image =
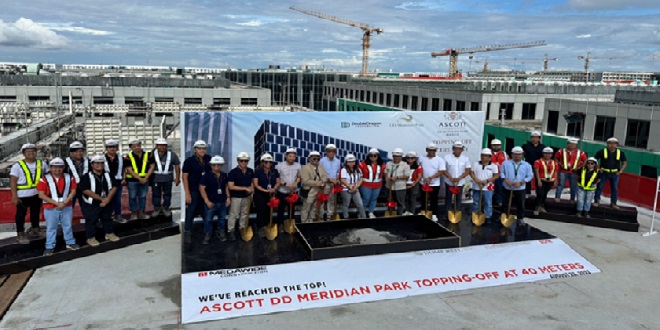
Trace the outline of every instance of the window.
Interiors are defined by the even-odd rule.
[[[258,105],[258,101],[257,98],[241,98],[241,106],[254,106]]]
[[[371,103],[372,101],[371,95],[371,91],[367,91],[366,94],[366,96],[367,102]]]
[[[546,131],[550,133],[557,134],[558,127],[559,111],[548,111],[548,117],[547,122]]]
[[[366,91],[362,90],[360,92],[360,101],[363,102],[365,101],[365,92]]]
[[[405,109],[409,109],[408,100],[409,100],[409,96],[407,95],[403,95],[403,104],[400,106]]]
[[[399,94],[394,94],[394,102],[393,107],[400,107],[399,98]]]
[[[495,136],[496,135],[488,133],[490,134],[487,134],[487,140],[486,145],[490,148],[492,148],[491,143],[491,141],[495,139]]]
[[[566,131],[566,136],[579,137],[582,135],[580,133],[581,123],[579,122],[575,123],[568,123]]]
[[[506,153],[510,155],[512,150],[514,146],[514,139],[510,138],[507,137],[505,140],[505,147],[504,149]]]
[[[213,101],[213,105],[230,105],[230,98],[214,98]]]
[[[522,120],[534,120],[535,118],[536,107],[536,103],[523,103],[522,110]]]
[[[388,106],[392,106],[392,94],[390,94],[388,93],[386,97],[386,105]]]
[[[436,111],[441,110],[439,102],[440,102],[439,98],[432,98],[432,106],[431,110],[434,111]]]
[[[16,102],[16,96],[14,95],[8,96],[10,95],[0,95],[0,102]]]
[[[486,116],[486,120],[489,120],[490,118],[491,103],[489,102],[487,103]]]
[[[184,98],[184,104],[202,104],[202,98]]]
[[[444,99],[443,102],[443,111],[447,111],[452,110],[452,100],[450,99]]]
[[[31,95],[33,96],[29,96],[28,99],[29,102],[44,101],[50,101],[50,97],[48,96],[37,96]]]
[[[73,104],[82,104],[82,97],[80,96],[73,96],[72,98]],[[62,99],[62,104],[64,104],[68,105],[69,103],[69,97],[67,96],[63,96]]]
[[[465,101],[457,101],[456,104],[456,110],[459,111],[465,111],[466,103]]]
[[[174,99],[169,97],[156,97],[155,100],[155,102],[157,102],[166,103],[164,102],[170,103],[174,102]]]
[[[650,123],[649,121],[633,119],[628,119],[627,134],[625,140],[625,145],[632,147],[646,149],[648,144],[649,135]]]
[[[471,102],[470,106],[470,110],[473,111],[479,111],[479,102]]]
[[[418,108],[418,97],[416,96],[412,96],[412,101],[411,99],[412,103],[411,108],[413,110],[417,110]]]
[[[658,174],[657,169],[657,168],[652,166],[646,165],[641,165],[641,176],[647,177],[651,178],[656,179]]]
[[[421,105],[421,110],[423,111],[427,111],[428,109],[428,100],[430,99],[426,98],[422,98]]]
[[[379,93],[379,104],[384,105],[384,93]]]
[[[124,104],[137,106],[144,105],[144,99],[141,97],[125,97],[125,99]]]
[[[500,116],[504,115],[504,119],[508,120],[512,120],[513,118],[513,111],[514,103],[501,103],[500,106]]]
[[[114,104],[114,101],[112,97],[93,97],[93,104]]]
[[[593,139],[596,141],[605,141],[614,135],[614,128],[616,120],[614,117],[601,116],[597,116],[594,131],[594,135]]]

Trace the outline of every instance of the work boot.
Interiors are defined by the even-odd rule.
[[[54,249],[45,249],[45,252],[44,250],[43,256],[48,256],[53,254],[54,253]]]
[[[31,228],[30,233],[30,235],[36,237],[41,238],[45,237],[45,233],[42,233],[39,228]]]
[[[373,212],[369,212],[369,218],[376,218],[375,214]]]
[[[539,209],[540,212],[543,213],[547,213],[546,209],[542,206],[540,206]]]
[[[113,233],[110,233],[105,235],[105,239],[110,241],[115,242],[119,240],[119,237],[117,236]]]
[[[150,218],[146,215],[145,211],[141,210],[139,211],[138,212],[138,219],[146,219]]]
[[[30,241],[26,233],[24,232],[17,234],[17,242],[20,244],[29,244],[30,242]]]
[[[228,233],[228,240],[230,241],[234,241],[236,240],[236,236],[235,231],[234,232],[233,230]]]
[[[91,239],[87,239],[86,243],[90,246],[93,247],[97,247],[101,244],[94,238],[89,238]]]
[[[138,220],[138,213],[137,211],[133,211],[131,212],[130,221],[133,221]]]
[[[620,208],[617,204],[613,203],[610,204],[612,205],[610,205],[612,209],[619,210]]]
[[[221,231],[217,231],[216,234],[217,238],[222,242],[226,241],[227,239],[226,235],[224,231],[225,230],[219,230]]]
[[[591,218],[590,214],[588,213],[590,212],[585,212],[584,216],[586,217],[584,218]]]
[[[117,215],[115,215],[115,222],[124,224],[125,223],[129,222],[119,214]]]
[[[581,218],[583,217],[582,212],[583,211],[579,211],[576,213],[576,217]]]
[[[187,231],[188,232],[184,232],[184,244],[190,244],[192,240],[192,236],[191,232]]]
[[[208,245],[210,241],[211,237],[211,233],[205,233],[204,240],[203,238],[202,244],[204,245]]]
[[[79,245],[74,243],[75,244],[66,244],[66,249],[69,250],[77,250],[79,249]]]
[[[592,206],[597,207],[599,206],[599,200],[595,200],[592,204]]]
[[[162,215],[166,217],[171,217],[172,215],[172,213],[170,209],[168,208],[163,208],[162,211]]]
[[[537,216],[539,215],[540,211],[540,207],[537,207],[533,212],[534,215]]]

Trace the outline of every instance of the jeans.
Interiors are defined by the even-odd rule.
[[[615,173],[608,173],[604,172],[600,174],[600,182],[597,189],[595,193],[595,200],[600,202],[601,193],[605,186],[606,181],[610,181],[611,197],[611,203],[616,204],[618,199],[618,184],[620,177]]]
[[[575,200],[578,189],[577,184],[577,175],[574,173],[569,173],[559,172],[559,180],[555,195],[555,198],[561,198],[561,194],[564,188],[566,181],[568,180],[570,184],[570,199]]]
[[[197,208],[199,207],[200,203],[203,203],[200,193],[198,189],[194,189],[190,191],[191,199],[191,203],[186,205],[184,231],[189,232],[192,230],[193,222]]]
[[[364,207],[363,202],[359,189],[353,194],[351,194],[347,191],[341,191],[342,201],[342,211],[344,219],[348,219],[349,215],[348,212],[348,208],[351,201],[352,200],[356,206],[358,210],[358,218],[366,218],[366,215]]]
[[[454,203],[452,202],[452,198],[453,194],[450,192],[449,188],[453,186],[445,184],[445,205],[446,211],[454,210]],[[461,210],[462,202],[462,192],[463,186],[457,186],[461,191],[460,193],[455,195],[456,197],[456,210]]]
[[[114,214],[120,216],[122,211],[122,198],[123,186],[121,183],[121,181],[117,181],[116,184],[117,189],[115,195],[113,196]]]
[[[502,204],[505,199],[504,192],[503,183],[504,179],[500,178],[494,181],[495,188],[493,196],[494,196],[494,200],[496,204]]]
[[[596,191],[594,190],[585,190],[581,188],[577,190],[577,211],[579,212],[584,211],[589,212],[591,207],[591,203],[593,202]]]
[[[542,182],[541,186],[537,185],[536,190],[537,191],[536,198],[536,207],[545,206],[547,198],[548,193],[552,188],[554,186],[554,182],[542,181]]]
[[[106,234],[110,234],[113,233],[113,222],[111,217],[113,208],[110,204],[105,207],[101,207],[98,205],[91,205],[87,203],[83,202],[81,205],[81,209],[85,220],[85,224],[86,234],[87,239],[95,238],[97,226],[97,222],[101,219],[102,226]]]
[[[504,212],[511,213],[508,207],[508,204],[511,192],[513,192],[512,201],[511,207],[515,207],[517,212],[516,214],[518,220],[524,219],[525,215],[525,200],[526,196],[525,195],[526,191],[521,189],[522,190],[509,190],[505,188],[505,195],[507,198],[505,207]]]
[[[492,210],[494,191],[488,190],[473,190],[473,212],[479,212],[479,200],[481,197],[481,202],[482,208],[487,218],[492,218]],[[484,196],[480,197],[482,193]]]
[[[212,223],[215,216],[217,215],[218,219],[217,231],[220,232],[224,231],[227,224],[227,208],[225,202],[218,203],[214,203],[213,208],[209,208],[208,205],[204,204],[205,213],[204,222],[204,230],[205,234],[210,234],[212,230]]]
[[[417,204],[417,200],[420,190],[420,185],[418,184],[416,185],[411,187],[407,189],[406,188],[405,207],[405,211],[409,212],[414,214],[416,210]]]
[[[139,211],[144,211],[146,207],[146,198],[149,186],[148,184],[141,184],[138,182],[131,182],[127,182],[129,192],[129,207],[132,212]]]
[[[361,196],[362,196],[363,206],[368,209],[369,212],[372,213],[374,212],[378,196],[382,187],[374,188],[368,188],[361,186],[359,188]]]
[[[173,185],[172,182],[154,182],[152,186],[152,203],[155,208],[161,207],[161,204],[164,208],[169,209],[171,204],[172,192]],[[162,197],[162,205],[161,202],[161,195]]]
[[[30,211],[30,222],[32,228],[39,228],[40,216],[40,211],[42,204],[42,200],[36,194],[35,196],[19,198],[20,202],[16,205],[15,222],[16,223],[17,233],[23,233],[25,230],[24,226],[25,224],[25,218],[27,214],[28,208]]]
[[[55,208],[48,208],[44,209],[44,215],[46,222],[47,229],[46,232],[46,249],[55,249],[56,241],[58,226],[58,224],[61,223],[63,234],[66,244],[70,245],[76,243],[73,235],[72,226],[72,207],[68,206],[59,211]]]

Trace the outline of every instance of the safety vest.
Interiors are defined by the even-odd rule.
[[[577,168],[578,166],[581,155],[581,151],[580,150],[576,150],[576,154],[575,159],[573,164],[569,169],[569,164],[568,153],[566,149],[562,149],[563,159],[562,164],[562,168],[565,170],[573,170]]]
[[[553,179],[550,181],[554,181],[554,175],[556,167],[556,164],[553,160],[552,162],[551,171],[552,172],[548,173],[548,168],[545,160],[541,159],[540,160],[544,171],[545,177],[544,177],[540,179],[544,179],[547,181],[551,179]]]
[[[42,174],[42,160],[36,160],[36,174],[33,178],[25,160],[20,160],[18,163],[24,173],[26,180],[26,184],[17,186],[17,190],[24,190],[36,188],[41,178]]]
[[[89,162],[87,158],[85,156],[83,159],[83,173],[77,173],[77,169],[75,166],[71,157],[66,157],[66,162],[72,174],[76,180],[76,182],[80,182],[81,177],[79,176],[87,174],[89,171]]]
[[[147,166],[148,158],[148,152],[144,152],[143,154],[141,170],[138,173],[138,170],[135,157],[134,158],[133,152],[129,152],[129,158],[131,161],[131,165],[134,173],[135,172],[140,177],[146,177]],[[125,176],[128,178],[132,178],[132,175],[128,174]]]
[[[618,168],[612,169],[605,168],[601,168],[601,170],[605,172],[614,173],[618,172]],[[621,154],[620,149],[617,148],[616,153],[616,160],[617,162],[621,160],[620,159]],[[608,150],[606,147],[604,150],[604,159],[607,160],[608,158]]]
[[[90,180],[90,190],[95,193],[96,193],[96,180],[95,176],[93,172],[88,173]],[[111,179],[109,173],[105,172],[104,172],[102,176],[107,184],[108,191],[109,193],[112,189],[112,184]],[[93,198],[88,196],[83,196],[83,200],[88,204],[92,204],[93,202]]]
[[[65,184],[62,196],[59,195],[56,182],[52,176],[53,175],[48,175],[45,177],[50,191],[50,197],[54,200],[59,203],[63,202],[69,194],[71,185],[71,176],[64,172],[63,176]]]
[[[170,174],[169,168],[170,170],[171,157],[171,153],[169,150],[166,154],[166,158],[164,166],[163,167],[160,159],[160,155],[157,153],[154,154],[154,157],[156,165],[156,169],[155,173],[160,174]]]
[[[588,181],[586,185],[585,184],[587,169],[583,169],[581,175],[581,179],[578,185],[587,191],[596,190],[597,187],[593,184],[597,178],[597,176],[598,172],[594,170],[594,172],[591,177]]]
[[[374,183],[380,182],[381,180],[381,172],[382,166],[380,165],[375,165],[375,166],[376,168],[374,172],[374,165],[366,164],[365,164],[367,168],[367,172],[365,176],[363,172],[363,182]]]
[[[120,154],[116,154],[115,158],[116,157],[118,161],[118,169],[116,174],[115,177],[116,180],[122,180],[123,178],[123,158]],[[104,164],[105,172],[109,173],[111,172],[109,166],[108,160],[106,154]]]

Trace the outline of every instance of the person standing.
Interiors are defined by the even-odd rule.
[[[149,186],[149,180],[154,171],[154,158],[147,152],[143,151],[141,141],[136,139],[128,143],[131,150],[125,158],[124,162],[126,169],[126,180],[129,192],[129,204],[131,212],[130,220],[147,219],[145,211],[146,207],[146,198]]]
[[[209,163],[211,167],[211,171],[206,173],[200,181],[199,190],[201,197],[204,201],[205,214],[204,217],[204,238],[202,244],[209,244],[212,235],[213,219],[218,216],[216,235],[220,241],[226,241],[227,239],[225,232],[227,223],[227,206],[231,205],[230,192],[228,186],[228,179],[227,175],[221,171],[225,162],[222,156],[215,156],[210,159]]]
[[[623,173],[627,166],[627,161],[625,153],[620,149],[618,147],[618,139],[612,137],[607,140],[607,147],[599,151],[595,154],[595,158],[600,161],[600,180],[595,195],[594,206],[598,206],[600,203],[600,197],[607,181],[610,181],[611,197],[611,208],[616,209],[620,209],[617,204],[618,198],[618,185],[621,173]]]
[[[369,218],[374,218],[376,217],[374,213],[375,208],[380,191],[382,187],[382,182],[385,169],[385,165],[380,155],[379,149],[371,148],[365,160],[361,162],[358,166],[363,176],[363,181],[360,187],[360,191],[364,206],[369,212]]]
[[[315,204],[317,203],[317,195],[322,191],[324,183],[327,182],[327,177],[325,169],[319,164],[320,158],[320,152],[312,151],[309,155],[307,164],[301,168],[301,172],[302,192],[303,204],[301,212],[301,223],[308,223],[314,220],[317,214],[317,208]]]
[[[440,177],[446,172],[446,164],[443,158],[436,156],[437,146],[433,143],[429,143],[426,148],[427,155],[419,158],[419,163],[422,167],[423,171],[423,178],[422,180],[423,184],[428,185],[432,188],[429,198],[430,199],[429,204],[430,209],[433,213],[432,220],[438,222],[438,196],[441,185]]]
[[[577,211],[576,216],[581,217],[583,216],[582,212],[584,211],[584,217],[591,218],[589,213],[599,181],[597,163],[597,158],[591,157],[586,160],[586,165],[580,170],[578,179],[577,202]]]
[[[69,157],[65,158],[66,166],[65,173],[72,175],[75,179],[77,183],[81,183],[81,178],[89,172],[89,161],[85,154],[85,148],[83,144],[79,141],[75,141],[69,145]],[[77,202],[82,203],[82,191],[77,191],[77,195],[75,200],[73,202],[74,207]]]
[[[549,147],[543,148],[543,158],[537,160],[534,164],[533,168],[535,173],[537,194],[536,195],[536,207],[534,211],[534,215],[538,215],[542,212],[545,213],[547,209],[545,209],[548,192],[552,189],[557,187],[557,181],[559,164],[553,158],[554,150]]]
[[[392,195],[397,204],[397,210],[396,208],[397,215],[402,215],[405,209],[406,186],[406,182],[410,175],[410,168],[406,162],[403,162],[403,150],[400,148],[395,148],[392,152],[392,156],[393,160],[387,163],[385,169],[385,179],[387,183],[387,188],[392,190]]]
[[[206,142],[202,140],[197,140],[193,146],[193,154],[184,161],[182,172],[182,180],[184,189],[186,206],[185,213],[184,236],[184,244],[190,244],[192,241],[192,233],[193,221],[199,207],[201,207],[203,202],[199,191],[199,187],[202,177],[211,170],[209,162],[212,157],[206,154],[207,148]]]
[[[456,200],[456,209],[460,210],[462,206],[463,187],[465,183],[465,178],[470,175],[471,166],[468,157],[462,154],[464,150],[464,144],[460,141],[456,141],[452,146],[452,154],[448,154],[444,158],[446,164],[445,179],[444,177],[445,187],[445,207],[447,212],[452,209],[452,194],[449,187],[457,187],[460,189],[460,193],[454,195]]]
[[[279,191],[276,194],[280,201],[278,208],[278,217],[277,222],[279,225],[283,225],[285,217],[284,212],[289,212],[289,208],[290,206],[286,199],[289,195],[298,192],[298,186],[300,182],[300,173],[302,168],[300,164],[296,161],[297,157],[296,149],[292,148],[288,148],[285,153],[285,161],[277,164],[274,168],[279,172],[280,176],[281,184],[288,189],[288,195]],[[292,209],[291,212],[296,213]],[[294,215],[290,215],[292,219]]]
[[[264,228],[270,221],[270,207],[267,205],[271,197],[274,196],[281,183],[279,172],[273,168],[273,157],[268,153],[264,153],[260,158],[260,163],[259,168],[255,170],[253,181],[254,190],[255,190],[254,201],[257,212],[257,217],[256,226],[258,229],[258,235],[262,238],[266,236]],[[283,227],[279,227],[280,232],[283,232]]]
[[[343,186],[343,191],[341,192],[342,198],[342,211],[343,219],[348,219],[349,217],[348,209],[351,201],[353,201],[358,211],[358,218],[365,218],[366,215],[361,195],[360,196],[359,188],[362,183],[362,174],[360,170],[356,165],[357,158],[352,154],[348,154],[345,159],[344,166],[340,171],[340,175],[339,177],[340,181]]]
[[[341,162],[337,156],[337,147],[333,144],[328,144],[325,148],[325,152],[326,156],[321,159],[319,164],[325,169],[327,176],[327,183],[324,187],[324,193],[328,194],[329,197],[326,204],[327,209],[327,213],[326,215],[328,220],[332,219],[336,211],[335,209],[335,199],[337,196],[332,191],[334,186],[340,185],[340,182],[338,178],[341,167]]]
[[[66,245],[66,250],[76,250],[79,248],[73,235],[72,224],[73,213],[72,208],[72,202],[75,198],[77,185],[76,181],[68,173],[63,173],[65,164],[60,157],[53,158],[49,165],[50,173],[41,178],[37,186],[39,197],[43,201],[44,217],[46,221],[46,240],[44,256],[51,255],[55,249],[58,225],[62,225],[62,231]]]
[[[49,171],[46,162],[37,159],[37,147],[33,144],[25,144],[20,148],[24,158],[13,164],[10,170],[10,179],[11,201],[16,207],[15,219],[17,234],[17,240],[19,244],[29,244],[28,236],[25,232],[25,218],[29,209],[30,215],[30,220],[31,226],[30,235],[40,237],[44,236],[39,230],[40,211],[43,201],[39,198],[37,190],[38,183],[44,175]]]
[[[532,168],[536,160],[542,158],[543,149],[546,147],[541,143],[542,135],[539,131],[535,131],[531,133],[530,141],[523,145],[522,147],[524,154],[524,159]],[[531,197],[531,184],[525,186],[526,197]]]
[[[104,170],[109,173],[114,182],[115,186],[117,190],[114,196],[113,202],[114,214],[114,220],[120,223],[125,223],[128,221],[121,216],[122,209],[122,197],[123,187],[126,183],[124,179],[124,173],[125,169],[122,155],[118,153],[118,148],[119,144],[117,140],[113,139],[109,139],[105,141],[105,159]]]
[[[480,157],[480,161],[473,163],[471,170],[470,175],[473,180],[473,213],[481,212],[479,204],[481,204],[487,220],[489,221],[492,217],[492,205],[495,188],[495,183],[500,177],[498,165],[492,162],[492,150],[488,148],[484,148],[481,152]]]
[[[517,146],[512,149],[512,159],[505,161],[502,166],[502,175],[504,182],[503,186],[505,190],[505,195],[508,199],[511,193],[513,196],[513,205],[516,207],[518,224],[523,226],[524,222],[525,210],[525,188],[533,178],[533,173],[532,166],[523,160],[523,156],[524,152],[522,148]]]
[[[580,171],[587,159],[587,154],[577,148],[579,140],[576,138],[568,138],[567,147],[560,150],[555,154],[555,160],[560,164],[559,173],[559,178],[555,195],[555,202],[560,202],[562,192],[567,181],[569,181],[570,187],[570,201],[575,204],[575,200],[577,191],[577,183],[576,172]]]
[[[417,205],[417,200],[419,192],[419,184],[422,178],[423,172],[422,167],[418,164],[417,160],[418,156],[415,151],[409,151],[406,155],[406,161],[411,170],[410,174],[406,182],[406,210],[402,215],[414,215]]]
[[[248,224],[248,219],[250,215],[248,212],[248,206],[252,201],[252,196],[254,192],[253,182],[254,174],[254,169],[247,167],[251,156],[246,152],[239,152],[237,159],[238,165],[228,173],[228,185],[231,197],[228,221],[228,230],[229,240],[235,241],[235,226],[238,219],[239,225],[239,229],[244,229]]]
[[[96,235],[97,223],[100,220],[105,233],[105,239],[114,242],[120,240],[113,232],[113,222],[111,217],[113,210],[112,201],[117,189],[109,173],[104,171],[105,156],[101,155],[97,155],[91,158],[92,170],[88,174],[83,176],[78,187],[83,193],[81,208],[85,221],[87,244],[93,247],[99,246],[99,242],[95,238]]]
[[[503,143],[498,139],[493,139],[491,142],[491,149],[492,155],[491,162],[498,166],[499,173],[501,173],[501,166],[503,162],[509,159],[506,153],[501,148]],[[494,202],[498,207],[502,207],[502,201],[504,200],[503,193],[503,189],[502,185],[504,180],[500,177],[495,181]]]
[[[173,183],[178,187],[180,183],[180,160],[175,152],[168,150],[168,141],[164,138],[160,138],[155,141],[156,147],[156,151],[153,155],[154,165],[154,170],[152,178],[152,203],[154,207],[154,212],[151,217],[156,217],[161,215],[167,217],[171,217],[171,203]]]

